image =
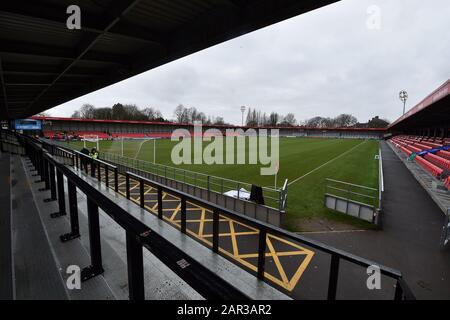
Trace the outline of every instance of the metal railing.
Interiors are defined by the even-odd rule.
[[[291,240],[318,250],[331,255],[331,261],[328,288],[328,299],[335,300],[337,290],[340,259],[366,268],[375,265],[379,266],[382,274],[397,280],[397,285],[395,293],[395,300],[401,297],[408,298],[413,298],[412,293],[403,281],[400,272],[390,268],[379,265],[371,261],[356,256],[302,236],[268,224],[233,211],[180,191],[150,180],[130,172],[126,172],[126,197],[130,200],[130,178],[139,182],[140,207],[145,208],[144,193],[145,185],[149,185],[157,190],[158,198],[158,218],[163,220],[162,201],[162,194],[164,192],[179,198],[181,203],[180,210],[180,229],[182,233],[186,233],[187,214],[186,205],[187,201],[201,206],[212,211],[213,215],[212,249],[214,253],[219,253],[219,214],[249,225],[259,231],[257,273],[257,277],[262,280],[265,278],[266,252],[266,238],[269,233],[287,240]]]
[[[148,249],[166,264],[185,281],[206,298],[248,298],[238,290],[222,280],[187,255],[180,249],[169,243],[119,206],[86,181],[79,177],[77,173],[55,160],[49,153],[25,137],[23,140],[28,156],[45,183],[46,189],[51,189],[51,197],[48,201],[59,199],[59,214],[65,214],[64,196],[59,196],[64,194],[63,175],[68,179],[71,222],[71,233],[61,236],[62,241],[78,236],[78,214],[76,200],[76,187],[87,195],[91,261],[92,265],[82,270],[84,280],[103,272],[100,246],[99,207],[126,230],[129,291],[131,299],[144,299],[142,246]],[[329,274],[327,290],[327,298],[333,301],[336,297],[341,260],[365,268],[375,265],[379,267],[380,273],[396,281],[394,300],[414,299],[414,296],[399,271],[395,270],[305,237],[265,223],[172,188],[128,172],[126,176],[126,196],[130,197],[130,178],[139,182],[139,190],[143,200],[144,185],[149,185],[156,189],[158,194],[158,218],[163,220],[162,209],[162,192],[168,193],[181,199],[181,232],[186,233],[186,201],[194,203],[213,211],[213,237],[212,250],[217,253],[219,248],[219,214],[246,223],[259,231],[257,267],[257,278],[265,279],[266,247],[267,234],[271,234],[315,249],[330,256]],[[102,179],[99,168],[102,164],[111,169],[111,165],[76,152],[75,165],[82,167],[81,161],[89,161],[91,169],[90,176]],[[191,263],[190,268],[180,269],[178,263],[182,258]],[[143,207],[145,203],[142,199],[139,206]],[[55,191],[58,186],[58,197]],[[91,168],[97,168],[97,173]],[[57,178],[55,183],[55,170]]]
[[[99,152],[99,156],[103,159],[112,162],[148,172],[166,179],[170,179],[218,193],[222,194],[232,190],[236,190],[238,199],[242,199],[240,196],[240,190],[243,188],[250,192],[252,184],[240,181],[214,176],[179,168],[164,165],[138,159],[129,158],[116,154],[103,152]],[[264,199],[266,200],[266,205],[270,207],[275,208],[282,212],[286,211],[287,201],[287,188],[282,188],[278,189],[267,187],[262,187]]]
[[[379,183],[378,192],[378,201],[377,220],[377,224],[381,227],[382,222],[381,218],[382,214],[383,203],[384,185],[384,180],[383,159],[381,149],[381,148],[379,150],[379,167],[378,165],[379,170],[378,185]]]
[[[124,174],[128,171],[141,175],[148,179],[155,180],[166,185],[177,188],[203,198],[217,203],[233,210],[240,206],[243,207],[243,212],[253,217],[258,216],[258,219],[265,221],[277,226],[280,226],[285,212],[270,207],[265,205],[257,204],[254,202],[231,196],[223,195],[214,191],[209,191],[205,188],[203,189],[194,185],[182,182],[188,180],[174,180],[169,173],[166,178],[163,176],[157,175],[142,169],[145,166],[137,166],[135,167],[128,165],[132,163],[127,161],[119,163],[109,160],[104,162],[117,166],[118,172]],[[287,202],[288,188],[287,178],[281,190],[280,201],[285,208]],[[51,141],[45,139],[40,139],[40,142],[44,145],[49,144],[56,145]],[[82,153],[65,147],[61,147],[77,155]],[[227,201],[224,197],[222,201],[218,196],[229,197],[233,202]],[[207,191],[203,194],[202,190]]]
[[[325,181],[325,203],[328,208],[365,220],[374,224],[379,228],[381,228],[381,202],[382,192],[378,189],[328,178]]]
[[[14,135],[9,132],[4,130],[0,130],[0,151],[2,152],[6,152],[15,154],[24,155],[25,151],[24,149],[18,141],[18,140],[15,135]]]
[[[180,210],[180,231],[186,234],[187,214],[187,201],[196,204],[213,212],[212,244],[211,248],[213,252],[219,253],[219,214],[246,224],[258,230],[258,251],[257,270],[256,274],[259,279],[265,280],[266,250],[266,238],[269,233],[287,240],[291,240],[318,250],[331,256],[327,298],[331,300],[335,300],[338,285],[339,267],[341,260],[366,268],[374,265],[378,265],[382,274],[397,281],[394,299],[414,299],[414,296],[404,281],[400,272],[396,270],[380,265],[374,262],[351,254],[316,241],[271,225],[228,209],[178,190],[130,172],[126,172],[125,177],[125,194],[127,199],[130,199],[131,189],[130,179],[136,180],[140,186],[135,188],[139,190],[139,204],[141,208],[145,208],[145,198],[144,194],[145,186],[148,185],[156,189],[157,195],[157,215],[159,219],[163,219],[163,213],[162,196],[163,192],[179,198],[181,203]],[[90,175],[95,177],[98,175],[92,174]],[[95,163],[100,160],[94,160]]]
[[[240,198],[240,189],[243,188],[250,192],[252,184],[240,181],[214,176],[179,168],[168,166],[147,161],[123,156],[118,154],[99,151],[100,158],[113,163],[118,164],[145,171],[166,179],[170,179],[197,187],[202,188],[206,190],[223,194],[228,191],[235,190]],[[287,207],[287,196],[288,190],[287,179],[281,188],[262,187],[264,199],[266,200],[266,206],[277,209],[281,212],[285,212]],[[47,140],[48,143],[56,144],[74,150],[72,145],[61,141]]]
[[[92,177],[96,178],[100,181],[102,180],[101,175],[101,168],[104,167],[105,177],[105,183],[107,187],[110,187],[109,172],[113,172],[114,176],[114,180],[111,182],[114,184],[114,188],[115,192],[119,192],[118,177],[118,167],[106,162],[98,159],[94,159],[89,156],[77,151],[74,151],[74,155],[75,159],[74,164],[75,168],[83,170]]]
[[[326,178],[325,188],[325,192],[345,199],[366,204],[374,207],[374,209],[378,208],[378,198],[379,194],[378,189],[360,185],[328,178]]]
[[[42,179],[35,182],[45,182],[45,186],[41,191],[50,190],[51,197],[46,202],[58,200],[58,212],[51,214],[54,219],[67,214],[64,193],[64,176],[67,181],[71,231],[60,236],[60,241],[65,242],[80,237],[76,191],[77,188],[87,196],[87,211],[89,226],[89,244],[91,265],[81,270],[81,277],[83,282],[104,272],[102,261],[101,244],[101,232],[99,220],[99,209],[101,209],[126,231],[126,246],[129,294],[129,298],[133,300],[141,300],[145,298],[143,263],[143,248],[147,249],[200,294],[207,299],[236,299],[245,300],[249,297],[198,262],[167,240],[152,230],[147,226],[83,179],[75,172],[65,165],[56,160],[54,156],[31,139],[23,138],[21,142],[25,145],[26,152],[33,166]],[[107,168],[112,167],[103,162],[78,154],[78,164],[82,166],[84,160],[92,162],[89,167],[98,169],[102,164]],[[189,268],[180,267],[180,261],[185,261]],[[91,175],[95,176],[95,172],[92,168]]]

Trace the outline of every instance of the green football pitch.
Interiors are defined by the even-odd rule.
[[[378,189],[378,161],[375,157],[379,150],[379,142],[372,140],[297,138],[280,138],[280,163],[276,186],[280,187],[287,178],[289,182],[287,214],[285,220],[285,228],[295,231],[302,231],[310,229],[304,227],[314,221],[318,221],[331,224],[335,223],[352,225],[354,227],[371,228],[370,224],[330,210],[324,207],[325,179],[330,178]],[[240,181],[262,186],[273,187],[275,182],[274,176],[260,176],[260,169],[263,165],[235,165],[226,164],[222,165],[190,164],[174,165],[171,159],[172,148],[178,143],[167,139],[159,139],[155,141],[151,140],[125,140],[123,146],[124,156],[153,162],[155,146],[156,163],[197,172]],[[120,154],[122,150],[122,141],[99,141],[100,151]],[[78,150],[83,147],[83,142],[70,142],[70,147]],[[96,143],[87,142],[87,147],[92,148]]]

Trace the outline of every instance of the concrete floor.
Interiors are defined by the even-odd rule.
[[[49,197],[48,191],[38,192],[43,184],[34,182],[39,177],[33,177],[26,160],[14,156],[11,162],[8,155],[0,155],[1,189],[5,191],[0,194],[0,223],[2,254],[1,261],[0,294],[7,299],[14,296],[25,299],[127,299],[126,262],[123,233],[106,214],[101,214],[102,240],[102,249],[105,259],[105,274],[87,282],[84,292],[68,292],[62,285],[66,277],[65,268],[75,261],[83,266],[89,262],[85,196],[78,194],[82,238],[63,244],[59,240],[59,235],[69,230],[69,218],[50,219],[49,213],[57,210],[57,203],[44,204],[42,200]],[[307,234],[312,238],[390,267],[401,270],[405,279],[418,299],[450,299],[450,250],[439,248],[439,239],[444,217],[441,211],[390,148],[383,142],[381,146],[384,158],[385,188],[382,219],[383,231],[344,232]],[[266,254],[266,283],[296,299],[326,299],[330,260],[329,255],[301,244],[289,242],[269,236],[268,250]],[[240,274],[244,277],[253,277],[256,260],[255,254],[257,231],[247,225],[221,217],[220,230],[221,256],[239,267],[232,274],[240,268],[249,271]],[[193,290],[154,257],[146,256],[147,299],[202,299]],[[337,299],[392,299],[394,290],[394,281],[382,277],[382,290],[368,290],[366,285],[367,275],[363,268],[341,262]],[[188,233],[193,240],[188,248],[203,251],[209,256],[211,225],[210,212],[196,205],[188,204]],[[164,202],[165,222],[154,220],[158,228],[172,228],[174,238],[180,232],[179,199],[167,195]],[[127,201],[124,196],[125,191],[122,183],[119,195],[99,184],[100,188],[128,208],[140,211],[138,187],[134,188],[131,193],[132,202]],[[155,219],[155,194],[149,187],[145,196],[146,209],[137,215],[148,221]],[[41,289],[35,290],[29,287],[30,283],[37,283]],[[95,185],[96,180],[79,173]],[[258,280],[247,278],[249,284]],[[12,200],[8,195],[9,187],[12,192]],[[13,233],[8,233],[12,222]]]
[[[417,299],[450,299],[450,248],[442,249],[439,244],[441,232],[444,220],[444,216],[441,210],[412,175],[402,162],[386,143],[382,141],[381,145],[383,156],[385,187],[382,221],[383,227],[382,231],[312,234],[308,236],[347,251],[400,270]],[[341,297],[347,297],[345,293],[341,291]]]

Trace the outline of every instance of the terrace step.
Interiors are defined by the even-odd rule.
[[[14,299],[24,299],[29,300],[42,299],[63,300],[67,299],[67,294],[54,257],[52,251],[47,234],[44,229],[31,189],[31,185],[37,179],[26,174],[24,167],[19,156],[11,156],[11,201],[12,205],[11,212],[12,238],[11,244],[13,269],[12,274],[14,289]]]
[[[0,300],[9,300],[13,298],[13,283],[12,278],[13,272],[12,268],[11,237],[11,203],[10,170],[10,155],[7,153],[0,153],[0,190],[3,190],[0,194]]]

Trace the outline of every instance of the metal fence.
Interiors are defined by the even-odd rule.
[[[99,152],[100,158],[113,163],[120,164],[133,168],[149,172],[158,176],[177,181],[197,187],[222,194],[233,190],[237,191],[237,198],[242,200],[241,189],[251,192],[252,184],[220,177],[209,175],[188,170],[159,164],[143,160],[125,157],[113,153]],[[287,182],[282,188],[276,189],[268,187],[262,187],[264,198],[267,206],[278,209],[283,212],[286,210],[287,200]]]
[[[67,215],[65,195],[65,177],[67,182],[70,220],[70,232],[59,236],[62,243],[80,237],[79,228],[78,208],[76,192],[77,189],[84,193],[87,199],[87,211],[89,227],[89,247],[91,264],[81,270],[81,280],[86,281],[104,272],[101,248],[101,231],[99,219],[99,209],[101,209],[117,223],[126,232],[126,251],[127,259],[129,298],[133,300],[143,300],[145,296],[145,289],[143,255],[143,247],[149,251],[159,259],[190,286],[207,299],[227,299],[249,300],[248,296],[224,280],[218,275],[199,262],[193,259],[182,250],[152,230],[141,221],[133,216],[96,188],[80,177],[67,166],[57,160],[60,155],[52,155],[35,141],[25,137],[21,142],[25,145],[26,153],[37,173],[42,178],[38,182],[45,182],[45,186],[41,191],[50,190],[50,197],[46,201],[58,201],[59,211],[52,214],[52,219]],[[93,168],[104,166],[114,172],[115,167],[103,162],[87,158],[74,159],[77,165]],[[190,268],[180,268],[179,261],[186,261]],[[114,183],[117,191],[117,179]],[[91,175],[96,171],[91,169]]]
[[[378,197],[378,207],[380,212],[382,209],[382,201],[384,190],[384,179],[383,160],[381,149],[381,148],[379,150],[379,164],[378,169],[379,167],[378,178],[379,178],[378,181],[379,186],[378,191],[379,192]]]
[[[378,199],[379,193],[377,189],[369,187],[337,180],[328,178],[326,178],[326,185],[325,183],[326,192],[340,197],[349,200],[366,204],[371,206],[378,209]]]
[[[180,231],[186,234],[187,214],[187,201],[201,206],[212,211],[213,215],[212,243],[211,250],[216,253],[219,253],[219,216],[222,215],[244,223],[258,230],[258,247],[257,270],[256,274],[259,279],[265,279],[266,254],[267,246],[266,239],[269,234],[277,236],[318,250],[331,256],[327,298],[330,300],[335,300],[338,286],[339,270],[340,260],[365,268],[375,265],[379,266],[381,274],[396,280],[396,289],[394,295],[394,299],[398,300],[407,299],[405,300],[415,299],[407,284],[403,280],[399,271],[386,267],[329,246],[316,241],[271,225],[249,217],[173,188],[138,175],[131,172],[126,172],[125,192],[127,199],[130,199],[131,189],[131,185],[130,180],[132,179],[138,182],[139,198],[139,204],[143,209],[145,206],[144,196],[145,190],[145,186],[148,185],[156,189],[157,195],[157,215],[159,219],[163,219],[163,211],[162,198],[163,192],[177,197],[181,200],[180,213]],[[95,160],[76,151],[76,156],[83,158],[87,161],[92,161],[91,169],[86,171],[90,172],[91,176],[100,180],[102,179],[101,172],[102,161]]]
[[[325,185],[325,203],[326,207],[373,223],[378,226],[380,225],[379,214],[379,193],[378,189],[327,178]]]
[[[71,232],[61,237],[62,241],[79,236],[76,188],[87,195],[91,265],[83,270],[83,279],[86,280],[103,272],[100,242],[99,207],[126,231],[128,276],[130,299],[144,299],[143,262],[142,247],[146,248],[167,265],[185,281],[206,298],[225,298],[244,299],[249,298],[199,263],[189,257],[184,251],[170,243],[110,199],[66,166],[59,162],[46,150],[35,141],[27,137],[22,137],[21,140],[32,163],[45,185],[44,189],[52,191],[50,201],[58,199],[60,216],[66,214],[64,182],[64,175],[67,179],[69,198]],[[260,280],[265,278],[266,248],[267,233],[311,247],[331,256],[327,292],[327,298],[333,301],[336,297],[341,261],[365,268],[375,265],[379,266],[380,273],[396,281],[394,300],[414,299],[414,296],[398,271],[305,237],[270,225],[196,197],[128,172],[127,179],[131,177],[139,182],[141,195],[143,200],[143,185],[148,184],[155,188],[160,195],[163,191],[181,199],[182,203],[193,202],[211,210],[214,214],[213,240],[212,251],[217,252],[219,240],[219,214],[244,222],[258,230],[259,234],[258,249],[257,275]],[[74,156],[75,165],[86,170],[89,164],[91,177],[102,179],[100,167],[105,166],[112,170],[117,170],[113,166],[103,161],[96,160],[77,152]],[[186,205],[181,205],[181,232],[185,232],[186,220]],[[186,259],[190,264],[189,268],[180,269],[178,263],[182,259]],[[162,219],[162,202],[158,199],[158,217]],[[114,181],[116,191],[118,180]],[[128,184],[127,196],[130,192]]]
[[[18,141],[16,137],[8,132],[1,129],[0,134],[0,151],[2,152],[6,152],[15,154],[24,155],[25,151],[23,147]]]
[[[113,163],[122,165],[151,173],[158,176],[166,179],[170,179],[204,189],[210,191],[222,194],[233,190],[237,191],[237,198],[242,200],[241,189],[244,189],[250,193],[252,184],[248,183],[201,173],[138,159],[126,157],[115,153],[109,153],[100,151],[98,156],[102,159]],[[282,188],[262,187],[263,195],[265,201],[265,205],[269,207],[274,208],[283,213],[287,210],[288,182],[286,178]],[[46,140],[52,144],[56,144],[73,150],[73,145],[60,141]]]

